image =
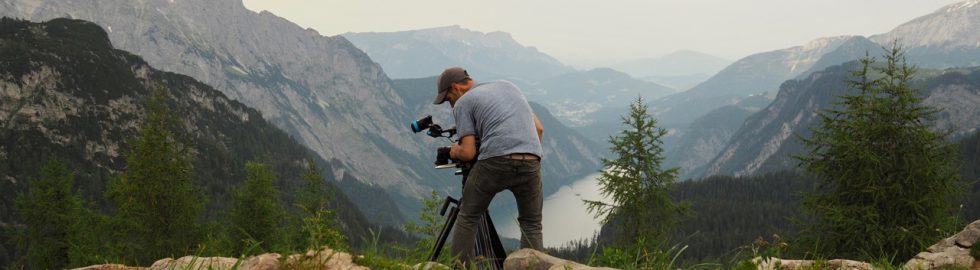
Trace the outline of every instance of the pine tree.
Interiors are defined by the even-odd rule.
[[[118,232],[119,250],[125,252],[124,257],[138,264],[149,264],[161,258],[184,255],[192,252],[201,239],[201,229],[200,220],[203,209],[203,196],[192,184],[192,165],[189,159],[189,147],[182,140],[178,133],[180,122],[167,106],[166,92],[163,87],[158,87],[154,92],[152,99],[148,102],[146,120],[140,127],[136,138],[130,143],[131,149],[126,157],[127,169],[120,177],[116,177],[108,185],[106,195],[115,210],[113,222]]]
[[[419,214],[419,221],[408,221],[404,226],[404,230],[408,233],[419,238],[415,246],[411,248],[410,258],[419,261],[424,261],[428,260],[431,253],[443,226],[443,219],[439,214],[443,201],[434,189],[428,197],[420,199],[423,207]],[[441,252],[438,261],[451,265],[451,260],[449,257],[449,252]]]
[[[610,137],[611,151],[616,157],[612,159],[603,158],[604,169],[598,178],[601,194],[610,199],[610,203],[598,201],[586,201],[589,211],[599,216],[604,215],[603,224],[608,225],[613,222],[618,223],[618,244],[625,247],[636,246],[643,248],[655,247],[666,242],[669,234],[686,211],[685,207],[672,201],[669,194],[676,179],[678,168],[665,169],[661,167],[664,157],[661,138],[668,132],[664,129],[657,127],[656,119],[649,114],[642,98],[638,97],[630,106],[629,115],[622,118],[625,127],[618,136]]]
[[[31,180],[29,191],[25,194],[20,194],[15,201],[17,212],[23,225],[22,231],[18,234],[24,255],[18,263],[30,269],[62,269],[70,266],[70,251],[77,243],[79,231],[76,225],[83,210],[83,204],[79,194],[72,191],[74,176],[67,167],[57,160],[52,158],[41,170],[41,177]]]
[[[299,177],[303,187],[297,191],[297,204],[298,210],[291,219],[294,224],[290,230],[292,249],[308,249],[319,250],[326,247],[336,250],[348,250],[348,243],[342,233],[337,229],[334,213],[328,205],[331,194],[324,182],[324,178],[320,169],[313,160],[307,160],[306,171]]]
[[[237,243],[238,252],[244,255],[251,255],[255,252],[264,251],[270,251],[279,246],[279,226],[285,210],[281,207],[279,191],[275,184],[277,176],[265,164],[255,161],[248,161],[245,165],[247,175],[243,186],[234,195],[234,200],[230,215],[229,235],[232,241]]]
[[[853,72],[855,80],[847,82],[858,92],[842,96],[836,108],[820,112],[820,127],[813,130],[813,136],[803,140],[808,150],[804,156],[798,157],[805,171],[818,178],[818,188],[804,197],[804,211],[814,219],[804,230],[804,248],[813,250],[823,257],[879,260],[883,259],[900,262],[908,259],[955,228],[957,221],[954,205],[962,185],[951,159],[955,158],[954,149],[944,140],[947,133],[932,131],[929,124],[938,110],[922,105],[921,93],[910,84],[917,68],[908,65],[900,47],[896,45],[887,51],[884,65],[876,65],[875,58],[867,57],[860,61],[861,68]]]

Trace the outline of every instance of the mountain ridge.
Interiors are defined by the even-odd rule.
[[[836,97],[852,91],[844,82],[850,75],[850,71],[857,68],[857,62],[852,61],[841,65],[830,67],[823,71],[814,73],[805,79],[788,81],[782,85],[776,99],[765,109],[748,118],[717,157],[710,162],[702,176],[723,175],[746,176],[795,168],[795,162],[789,155],[801,153],[803,146],[794,136],[809,137],[809,129],[816,125],[818,111],[831,108]],[[943,109],[934,125],[938,128],[943,129],[956,127],[950,139],[956,139],[980,128],[980,100],[980,68],[922,70],[926,75],[912,82],[918,87],[922,87],[925,98],[923,104]]]
[[[517,42],[509,33],[498,31],[486,33],[467,29],[457,25],[450,26],[392,32],[367,32],[359,33],[349,32],[342,35],[378,62],[392,78],[420,78],[438,75],[445,67],[462,66],[474,74],[486,79],[506,79],[515,80],[520,85],[534,81],[538,78],[554,76],[573,69],[533,47],[525,46]]]

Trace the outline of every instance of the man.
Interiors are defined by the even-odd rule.
[[[518,219],[522,233],[521,247],[542,250],[542,205],[543,199],[540,176],[540,158],[543,153],[541,142],[543,128],[518,87],[508,81],[494,81],[476,84],[463,68],[453,67],[445,70],[437,80],[437,94],[433,104],[440,104],[449,100],[456,122],[457,134],[461,141],[451,146],[450,157],[462,161],[478,160],[470,171],[461,200],[460,209],[454,230],[451,254],[465,264],[471,259],[477,228],[495,194],[504,190],[510,190],[515,196],[518,206]],[[481,144],[477,152],[477,140]]]

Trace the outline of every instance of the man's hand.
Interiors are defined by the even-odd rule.
[[[476,157],[477,149],[476,150],[475,135],[468,135],[463,137],[462,137],[459,144],[452,144],[450,152],[450,158],[462,161],[471,161]]]
[[[532,115],[536,129],[537,134],[539,139],[539,142],[543,142],[543,127],[541,123],[535,114],[532,111]]]

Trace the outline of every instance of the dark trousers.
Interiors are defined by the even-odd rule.
[[[472,253],[478,225],[482,220],[490,202],[496,194],[504,190],[510,190],[515,196],[518,207],[518,220],[522,234],[521,239],[521,247],[543,250],[542,233],[542,212],[543,196],[541,188],[540,171],[540,160],[514,160],[501,157],[495,157],[478,161],[471,170],[464,188],[459,212],[452,239],[451,254],[466,264],[472,259]]]

